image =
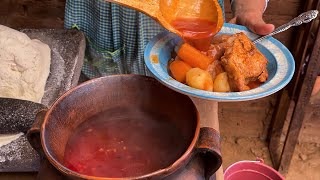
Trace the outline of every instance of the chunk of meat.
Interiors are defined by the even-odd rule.
[[[226,43],[227,41],[232,35],[228,34],[221,34],[219,35],[215,35],[217,36],[213,37],[212,42],[212,44],[215,44]]]
[[[217,75],[223,72],[224,72],[223,68],[221,64],[221,61],[220,60],[216,60],[214,61],[208,66],[207,70],[213,79],[215,79]]]
[[[238,33],[229,38],[228,38],[225,52],[221,59],[222,64],[226,72],[228,73],[229,83],[232,91],[243,91],[248,90],[251,88],[248,86],[249,82],[254,81],[265,82],[268,77],[268,73],[266,68],[268,61],[263,55],[255,46],[247,36],[243,33]]]
[[[227,45],[227,41],[231,36],[232,35],[223,34],[222,35],[218,35],[213,38],[212,43],[210,46],[208,52],[207,50],[207,55],[215,60],[220,60],[224,53]]]
[[[206,55],[214,60],[220,60],[223,55],[225,51],[225,44],[227,43],[221,43],[219,44],[211,44],[208,51],[207,50]]]
[[[224,72],[224,70],[221,64],[220,58],[224,55],[227,43],[226,43],[228,38],[232,36],[223,34],[214,37],[212,42],[214,43],[210,45],[209,50],[204,54],[206,55],[210,58],[212,59],[212,63],[208,66],[207,70],[211,75],[213,79],[215,79],[217,75],[223,72]]]

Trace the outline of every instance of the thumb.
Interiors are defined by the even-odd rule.
[[[262,35],[266,35],[272,32],[274,29],[275,28],[273,24],[267,24],[263,21],[262,17],[258,17],[260,18],[250,18],[245,21],[244,25],[250,29],[252,31],[257,34]]]

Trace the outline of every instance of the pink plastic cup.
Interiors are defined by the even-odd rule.
[[[285,180],[285,178],[278,172],[271,167],[264,164],[262,159],[257,161],[240,161],[233,164],[226,169],[224,173],[224,180]]]

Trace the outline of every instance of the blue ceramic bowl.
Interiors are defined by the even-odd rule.
[[[179,92],[187,95],[204,99],[207,99],[219,101],[241,101],[261,98],[272,94],[280,90],[288,84],[294,74],[295,66],[294,60],[291,53],[284,45],[274,38],[270,37],[255,45],[263,53],[268,60],[267,68],[269,75],[268,80],[260,86],[251,90],[240,92],[230,92],[226,93],[205,91],[193,88],[177,81],[170,76],[168,72],[168,62],[171,58],[171,54],[174,50],[175,46],[182,41],[181,38],[174,34],[166,31],[159,34],[152,39],[147,45],[145,49],[144,57],[147,68],[151,71],[155,78],[168,87]],[[228,34],[234,34],[239,32],[243,32],[251,39],[256,39],[257,35],[251,32],[245,27],[237,25],[225,23],[223,27],[219,33]],[[158,62],[151,58],[155,56],[158,56]]]

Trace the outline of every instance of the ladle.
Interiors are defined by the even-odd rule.
[[[317,17],[318,13],[318,11],[316,10],[311,10],[306,12],[305,12],[301,14],[287,23],[278,27],[274,31],[267,35],[263,36],[260,37],[253,41],[254,44],[259,42],[268,37],[272,36],[281,32],[285,31],[294,26],[296,26],[300,25],[304,23],[308,23]]]
[[[106,0],[106,1],[115,3],[137,10],[146,14],[160,23],[163,27],[172,32],[183,38],[183,33],[175,28],[172,24],[173,21],[179,19],[190,19],[197,20],[197,19],[211,22],[216,24],[215,28],[212,29],[211,36],[212,36],[219,32],[223,25],[223,15],[222,10],[217,0]]]

